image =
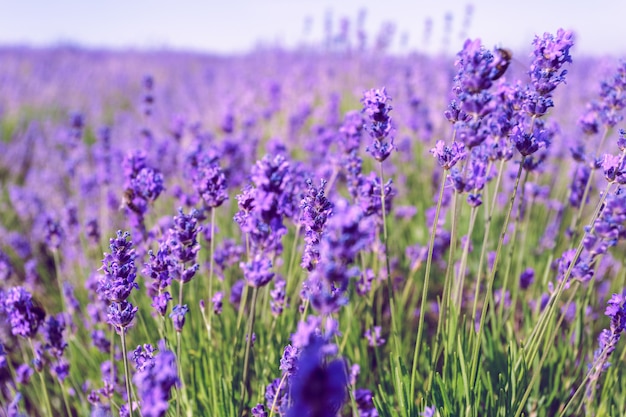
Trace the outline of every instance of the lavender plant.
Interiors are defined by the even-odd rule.
[[[361,15],[354,40],[348,19],[327,27],[325,46],[287,50],[265,49],[233,58],[162,52],[96,52],[83,50],[0,48],[0,327],[0,415],[183,416],[267,417],[560,416],[622,415],[626,409],[625,320],[626,144],[623,122],[626,65],[618,60],[577,57],[570,30],[535,37],[529,57],[470,38],[455,57],[387,54],[394,31],[390,24],[370,42]],[[454,19],[446,17],[448,42]]]

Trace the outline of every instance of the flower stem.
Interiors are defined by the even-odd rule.
[[[241,394],[239,410],[240,410],[240,416],[243,412],[243,407],[245,402],[246,392],[246,387],[248,380],[248,370],[249,364],[250,352],[252,341],[252,331],[254,327],[255,311],[258,292],[258,287],[253,287],[252,297],[250,311],[248,320],[247,333],[246,347],[245,348],[243,373],[242,377]]]
[[[126,333],[125,328],[122,328],[120,332],[121,341],[123,357],[124,368],[125,376],[125,382],[126,390],[128,405],[129,416],[132,417],[133,413],[132,406],[132,399],[130,389],[130,374],[128,362],[125,333]]]
[[[211,218],[210,235],[211,239],[210,243],[209,260],[209,292],[207,302],[209,306],[212,301],[213,293],[213,274],[214,262],[213,257],[215,242],[215,238],[214,234],[215,228],[215,207],[211,207]],[[207,328],[209,341],[211,341],[211,332],[212,328],[211,324],[213,315],[211,309],[209,312]]]
[[[44,377],[43,372],[38,370],[37,372],[39,375],[41,386],[41,390],[43,394],[46,408],[47,415],[50,417],[53,417],[52,409],[48,394]],[[36,350],[33,343],[33,340],[29,338],[29,342],[33,353],[33,358],[36,358],[37,356]]]
[[[424,283],[422,293],[417,335],[415,342],[411,375],[410,389],[409,394],[414,398],[415,392],[415,388],[417,365],[421,344],[426,306],[429,282],[432,260],[434,243],[442,202],[445,183],[446,179],[445,173],[442,178],[437,203],[430,239],[428,250],[428,254],[426,263]],[[429,389],[429,385],[427,385],[427,389]]]
[[[498,242],[494,261],[489,278],[483,305],[481,311],[480,321],[478,331],[475,338],[471,362],[470,384],[476,380],[478,369],[478,356],[480,349],[481,340],[485,322],[486,314],[489,308],[489,302],[492,296],[492,290],[500,255],[507,230],[513,207],[517,193],[524,164],[526,157],[522,156],[517,174],[513,191],[510,199],[509,204]]]

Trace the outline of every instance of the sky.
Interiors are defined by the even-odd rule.
[[[445,15],[452,15],[452,21],[447,52],[458,51],[467,37],[480,38],[487,47],[500,46],[514,50],[529,49],[535,34],[554,32],[561,27],[574,30],[576,37],[575,53],[626,57],[626,0],[527,0],[523,1],[495,0],[337,0],[72,0],[0,0],[0,45],[21,45],[42,46],[69,44],[95,48],[152,49],[168,48],[229,54],[248,51],[256,46],[278,44],[289,48],[307,42],[319,41],[323,38],[325,23],[330,15],[336,32],[343,17],[355,22],[360,10],[366,10],[365,27],[372,38],[386,21],[396,24],[396,50],[402,50],[400,39],[404,35],[408,48],[429,52],[444,51]],[[463,24],[468,4],[474,8],[469,27],[464,31]],[[429,44],[424,43],[425,21],[432,20],[432,30]]]

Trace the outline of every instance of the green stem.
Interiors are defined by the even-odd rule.
[[[447,173],[444,173],[441,182],[435,215],[433,222],[429,244],[425,272],[424,287],[423,285],[417,335],[415,342],[412,366],[410,388],[409,395],[414,398],[415,394],[415,388],[417,365],[421,344],[426,306],[431,268],[434,242],[440,213]],[[426,388],[429,389],[429,384]]]
[[[127,350],[126,345],[125,328],[121,328],[120,333],[122,349],[125,377],[125,382],[126,390],[128,405],[129,416],[132,417],[133,413],[132,400],[130,389],[130,374],[128,360]]]
[[[250,352],[252,341],[252,333],[254,326],[255,313],[257,297],[258,293],[258,288],[254,287],[253,289],[251,305],[248,321],[247,333],[247,337],[244,358],[244,362],[241,391],[240,405],[239,407],[240,415],[242,415],[246,397],[246,387],[248,380],[248,370],[249,364]]]
[[[63,383],[59,380],[58,380],[61,390],[64,404],[66,411],[68,417],[72,417],[71,409],[68,400],[67,394]]]
[[[474,344],[471,362],[470,383],[475,383],[478,370],[478,356],[480,349],[481,340],[485,322],[486,314],[489,308],[489,303],[491,296],[494,281],[497,270],[498,263],[503,243],[508,227],[508,225],[520,182],[521,175],[526,157],[522,156],[517,174],[513,191],[510,199],[508,208],[500,235],[497,248],[493,266],[488,280],[486,292],[481,313],[480,321]]]
[[[504,170],[505,160],[501,160],[495,185],[492,199],[485,222],[483,237],[483,241],[481,247],[481,251],[479,259],[477,277],[472,312],[472,326],[476,321],[479,295],[480,293],[480,288],[482,277],[482,271],[487,250],[488,243],[493,216],[493,214],[500,185]]]
[[[392,333],[396,349],[399,349],[399,344],[397,326],[395,315],[395,311],[394,294],[389,256],[388,239],[388,232],[386,222],[386,209],[384,187],[385,189],[384,180],[384,174],[382,161],[379,165],[380,169],[381,191],[380,199],[381,197],[383,232],[383,236],[385,255],[385,260],[387,275],[387,285],[389,301],[389,306],[391,318],[391,325]]]
[[[211,207],[211,219],[210,234],[211,240],[210,240],[209,263],[209,290],[207,302],[209,306],[212,301],[213,293],[213,274],[214,262],[213,257],[215,242],[215,238],[214,234],[215,228],[215,207]],[[212,328],[211,324],[213,315],[211,309],[209,312],[207,328],[209,342],[211,342],[211,332]]]
[[[36,371],[39,375],[41,386],[41,390],[43,394],[46,408],[47,415],[50,417],[53,417],[52,409],[47,390],[47,388],[43,373],[43,371]],[[36,350],[34,346],[33,340],[29,337],[29,341],[33,354],[33,358],[36,358],[37,356]]]
[[[592,169],[586,183],[584,191],[581,202],[576,214],[571,223],[570,228],[574,234],[571,238],[573,242],[577,236],[575,234],[585,206],[591,187],[596,169]],[[609,131],[609,127],[606,126],[603,133],[600,143],[594,156],[597,157],[599,152],[603,146],[605,141],[608,136]]]

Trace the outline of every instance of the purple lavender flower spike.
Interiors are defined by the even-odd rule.
[[[609,329],[604,329],[598,338],[599,346],[595,352],[593,361],[589,366],[589,379],[587,389],[587,395],[591,395],[595,387],[602,372],[607,370],[610,365],[608,360],[620,340],[622,332],[626,331],[626,297],[622,294],[613,294],[607,305],[605,312],[606,316],[610,317],[611,321]]]
[[[573,35],[571,31],[558,29],[556,36],[548,33],[544,33],[543,37],[536,36],[533,42],[535,48],[533,52],[535,58],[529,72],[533,86],[540,95],[545,95],[553,91],[559,83],[564,82],[564,77],[567,73],[566,69],[558,72],[565,63],[571,63],[572,59],[569,51],[573,45]]]
[[[373,401],[373,397],[371,391],[367,389],[360,388],[355,390],[354,394],[358,409],[359,415],[361,417],[378,417],[379,415],[374,405]]]
[[[261,287],[266,285],[271,281],[274,276],[274,272],[272,272],[272,263],[270,259],[258,253],[252,260],[246,263],[241,262],[240,266],[243,270],[245,278],[249,286],[256,287]]]
[[[310,178],[307,182],[308,189],[301,203],[301,210],[300,221],[305,231],[305,241],[306,243],[302,259],[301,266],[310,271],[314,269],[320,258],[319,249],[322,234],[324,230],[328,217],[332,214],[333,204],[326,198],[324,190],[327,181],[322,180],[320,187],[314,187]]]
[[[135,250],[132,246],[132,241],[128,239],[131,235],[127,232],[118,231],[116,238],[110,239],[110,253],[105,253],[101,269],[104,273],[99,280],[98,293],[102,295],[104,299],[110,302],[116,302],[125,301],[133,288],[140,288],[136,282]]]
[[[266,410],[264,405],[262,404],[258,404],[252,408],[251,411],[253,417],[268,417],[269,415]]]
[[[154,356],[155,348],[150,344],[144,344],[143,346],[139,345],[137,347],[132,353],[132,359],[134,364],[137,371],[138,372],[151,369],[155,365]]]
[[[378,347],[384,345],[386,341],[382,336],[381,332],[382,328],[379,326],[374,326],[374,329],[369,329],[365,331],[364,336],[368,341],[369,346],[374,347]]]
[[[172,388],[179,385],[179,381],[178,372],[176,366],[176,358],[173,352],[167,350],[164,341],[159,341],[159,352],[154,358],[154,366],[136,373],[133,377],[133,381],[137,389],[137,394],[140,400],[141,406],[141,412],[144,417],[161,417],[165,416],[169,407],[169,402],[170,392]]]
[[[437,160],[440,166],[445,170],[449,170],[457,164],[461,160],[465,159],[467,155],[464,144],[460,142],[455,142],[448,147],[443,140],[438,140],[435,146],[430,151]]]
[[[33,338],[36,334],[40,326],[43,322],[45,315],[44,310],[34,302],[31,294],[22,287],[14,287],[3,293],[2,307],[4,314],[7,318],[9,324],[13,335],[18,335],[27,338]]]
[[[181,333],[185,323],[185,317],[189,310],[188,305],[177,305],[173,307],[172,311],[169,316],[173,321],[174,327],[177,332]]]
[[[213,313],[219,316],[222,312],[223,304],[222,302],[223,298],[223,293],[218,291],[213,296],[211,301],[213,305]]]
[[[394,130],[391,124],[391,117],[389,116],[392,106],[388,103],[392,100],[387,94],[385,87],[381,89],[372,89],[365,92],[361,101],[364,106],[363,112],[369,117],[369,124],[366,124],[366,128],[374,140],[373,144],[366,149],[377,161],[382,162],[389,157],[394,148]]]
[[[42,332],[44,336],[45,344],[44,348],[54,357],[58,359],[62,356],[67,344],[64,339],[63,332],[65,329],[65,315],[61,313],[56,316],[57,317],[51,315],[44,321]]]
[[[520,288],[525,289],[526,289],[532,284],[534,280],[535,274],[534,270],[531,268],[527,268],[527,269],[523,271],[520,275],[519,281],[520,283]]]
[[[213,208],[221,206],[228,198],[227,189],[226,177],[223,171],[219,165],[216,159],[206,158],[202,158],[199,162],[198,166],[193,175],[193,181],[195,190],[202,199],[206,208]]]
[[[328,362],[323,361],[325,356],[322,344],[317,342],[304,349],[300,355],[297,365],[297,370],[290,381],[291,406],[287,413],[287,417],[311,416],[335,416],[343,405],[347,396],[346,387],[348,382],[344,362],[338,359]]]
[[[33,369],[27,364],[21,364],[16,370],[16,380],[19,384],[26,385],[30,382],[30,379],[33,373]]]
[[[107,311],[107,322],[116,328],[119,333],[124,332],[131,325],[139,307],[134,307],[130,302],[124,301],[120,302],[111,302]]]

